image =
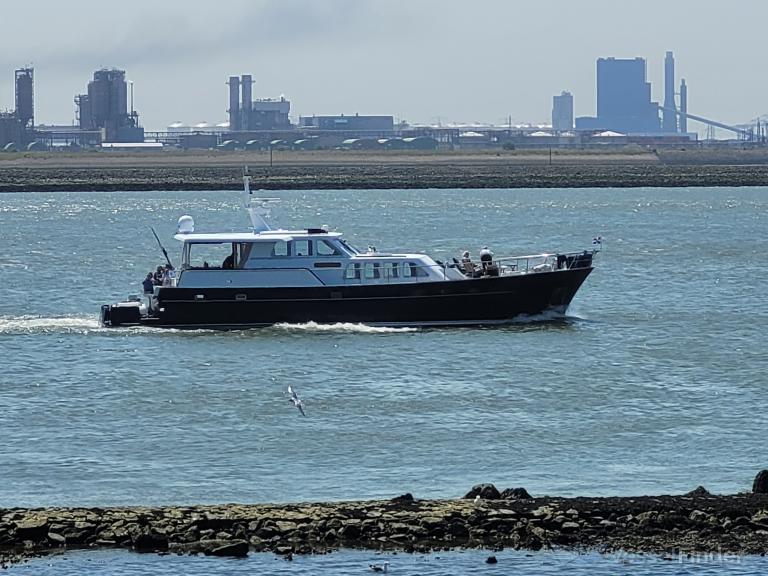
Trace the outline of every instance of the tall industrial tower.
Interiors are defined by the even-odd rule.
[[[687,125],[687,87],[685,79],[682,78],[680,88],[680,110],[681,114],[679,124],[680,132],[684,134],[688,132]]]
[[[552,121],[553,130],[557,132],[564,132],[573,130],[573,95],[569,92],[563,91],[560,96],[553,96]]]
[[[15,107],[16,115],[24,130],[30,130],[34,129],[34,72],[33,68],[23,68],[15,70]]]
[[[251,120],[253,103],[252,92],[253,80],[252,75],[241,75],[241,125],[238,129],[247,130],[252,129],[250,124]]]
[[[675,99],[675,65],[673,53],[670,51],[666,51],[665,64],[664,103],[662,127],[663,132],[674,133],[678,133],[677,117]]]
[[[237,76],[230,76],[228,83],[229,87],[229,108],[228,108],[230,128],[231,131],[237,131],[241,129],[240,91],[240,78]]]

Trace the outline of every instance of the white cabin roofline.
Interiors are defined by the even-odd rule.
[[[201,233],[175,234],[174,239],[183,243],[201,243],[254,242],[266,242],[283,241],[287,242],[296,239],[336,239],[341,238],[342,233],[312,233],[305,230],[290,231],[288,230],[271,230],[258,233],[246,232],[220,233]]]

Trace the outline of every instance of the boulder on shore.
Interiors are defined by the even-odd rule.
[[[471,490],[462,498],[467,499],[473,499],[479,496],[483,499],[488,500],[497,500],[501,498],[501,495],[497,488],[491,483],[484,483],[473,486]]]
[[[509,488],[502,491],[500,495],[501,499],[510,500],[521,500],[532,499],[532,497],[527,491],[524,487],[518,487],[516,488]]]
[[[752,492],[758,494],[768,494],[768,470],[763,469],[759,472],[755,478],[753,484]]]

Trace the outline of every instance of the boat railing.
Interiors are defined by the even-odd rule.
[[[594,249],[576,252],[556,253],[546,253],[531,255],[504,257],[493,260],[493,264],[498,267],[499,275],[522,274],[591,267],[595,254],[600,250]]]
[[[462,263],[455,259],[448,262],[438,262],[434,264],[408,264],[411,271],[409,276],[403,276],[401,268],[397,267],[397,274],[393,274],[393,269],[386,266],[370,269],[359,269],[354,277],[350,277],[345,273],[345,283],[363,284],[367,283],[376,284],[408,281],[413,283],[440,280],[448,281],[471,277],[504,276],[546,272],[591,267],[594,256],[600,250],[585,250],[580,252],[552,253],[494,258],[487,267],[480,262],[473,262],[474,274],[467,274]]]

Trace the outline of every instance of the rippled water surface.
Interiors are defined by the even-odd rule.
[[[401,576],[449,576],[458,575],[509,576],[548,576],[558,574],[574,574],[578,576],[611,576],[628,573],[641,576],[668,576],[751,575],[764,573],[765,559],[720,554],[664,557],[621,554],[601,555],[593,553],[583,555],[562,551],[532,554],[518,551],[493,552],[470,550],[425,555],[399,554],[377,554],[369,552],[347,551],[318,556],[295,557],[290,563],[273,554],[254,554],[246,559],[231,559],[143,555],[111,552],[75,553],[39,560],[13,569],[13,574],[41,576],[78,576],[82,574],[110,574],[122,576],[136,576],[148,574],[184,574],[188,576],[206,576],[212,573],[234,575],[268,574],[281,575],[319,575],[350,576],[375,573],[369,566],[383,567],[387,562],[387,574]],[[485,563],[491,554],[498,560],[496,564]]]
[[[597,268],[577,295],[566,319],[526,322],[495,329],[402,330],[308,325],[230,332],[99,328],[97,308],[136,292],[145,273],[163,260],[149,227],[153,225],[173,256],[178,252],[172,237],[179,214],[192,214],[199,230],[237,229],[246,226],[237,192],[0,194],[0,471],[0,506],[95,505],[331,500],[389,497],[409,491],[418,497],[457,497],[477,482],[490,481],[501,487],[524,486],[533,494],[592,495],[682,492],[701,484],[718,493],[748,489],[756,471],[766,465],[768,357],[765,353],[768,287],[768,194],[766,189],[699,189],[404,191],[282,192],[274,216],[284,227],[330,224],[357,245],[375,244],[381,250],[425,250],[440,259],[489,244],[497,255],[586,248],[596,234],[607,240]],[[285,394],[289,383],[302,395],[308,416],[302,419]]]

